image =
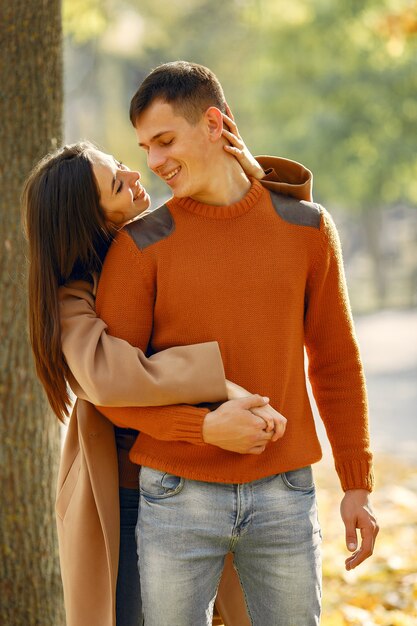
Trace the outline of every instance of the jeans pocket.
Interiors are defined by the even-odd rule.
[[[178,476],[165,472],[142,466],[140,473],[139,483],[140,489],[140,494],[146,498],[159,499],[169,498],[181,492],[184,485],[184,479]]]
[[[311,466],[307,466],[296,470],[292,470],[281,474],[282,479],[284,483],[287,488],[293,491],[300,491],[309,492],[313,491],[315,487],[314,483],[312,470]]]

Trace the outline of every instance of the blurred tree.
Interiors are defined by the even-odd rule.
[[[0,145],[0,169],[2,184],[0,199],[1,240],[0,255],[0,289],[1,293],[0,432],[1,449],[0,464],[2,483],[0,506],[0,623],[9,626],[58,626],[64,622],[53,505],[60,446],[60,433],[57,420],[49,413],[34,371],[26,329],[25,251],[20,220],[20,195],[23,181],[36,161],[61,142],[62,73],[60,0],[41,2],[34,0],[0,0],[0,48],[2,56],[0,74]]]
[[[409,37],[415,37],[417,34],[417,0],[411,1],[410,0],[406,3],[399,3],[403,6],[396,6],[395,11],[391,9],[386,11],[381,20],[381,30],[383,30],[385,35],[397,41]]]
[[[137,152],[127,116],[130,97],[151,68],[162,62],[182,58],[206,64],[219,76],[245,139],[255,152],[284,155],[303,162],[315,172],[315,198],[333,210],[354,214],[361,225],[373,262],[376,291],[381,305],[385,297],[388,259],[381,242],[381,222],[383,210],[399,204],[417,207],[417,154],[415,150],[417,111],[415,95],[417,88],[417,37],[413,35],[417,8],[414,0],[347,0],[343,3],[333,0],[232,0],[179,0],[175,2],[147,0],[106,0],[107,27],[99,37],[91,36],[98,54],[97,68],[80,105],[88,127],[105,146],[136,166]],[[144,181],[153,196],[162,194],[165,188],[149,176],[143,159]],[[77,0],[91,8],[97,0]]]
[[[62,6],[62,17],[66,34],[70,34],[79,45],[101,35],[106,30],[108,23],[108,4],[100,0],[65,0]]]

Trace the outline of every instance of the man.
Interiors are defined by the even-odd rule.
[[[108,324],[109,330],[145,350],[158,351],[166,347],[215,340],[219,342],[227,377],[249,390],[264,394],[288,421],[284,436],[263,441],[261,454],[241,454],[233,450],[233,427],[224,434],[225,417],[234,412],[229,403],[211,412],[201,407],[152,408],[140,423],[141,434],[131,451],[131,459],[142,466],[140,482],[141,494],[137,534],[144,614],[147,626],[209,624],[213,602],[225,555],[232,550],[247,602],[250,619],[256,626],[307,626],[318,623],[320,612],[320,533],[310,464],[322,457],[305,385],[304,345],[309,357],[309,377],[332,447],[336,466],[345,494],[341,507],[348,549],[353,552],[345,564],[351,570],[371,554],[378,529],[368,501],[373,482],[368,432],[365,383],[349,309],[337,232],[330,217],[322,207],[269,193],[257,180],[249,180],[238,165],[225,154],[222,117],[226,102],[219,82],[207,68],[182,61],[157,67],[144,81],[132,99],[130,113],[140,147],[147,151],[149,168],[170,186],[174,198],[144,219],[129,225],[115,240],[106,259],[97,298],[97,312]],[[102,411],[114,420],[124,410],[107,409]],[[361,533],[361,545],[357,546],[357,528]]]

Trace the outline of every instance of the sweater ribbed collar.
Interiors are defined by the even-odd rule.
[[[253,208],[260,198],[263,192],[263,188],[259,181],[253,179],[250,189],[240,201],[229,205],[220,206],[201,203],[189,197],[183,198],[172,198],[167,203],[168,207],[177,208],[177,207],[198,215],[212,219],[231,219],[242,215],[248,212]]]

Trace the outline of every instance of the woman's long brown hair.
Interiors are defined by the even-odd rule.
[[[37,374],[46,392],[51,408],[62,422],[68,414],[70,401],[67,383],[68,367],[62,354],[58,294],[58,288],[69,280],[85,277],[99,271],[112,237],[99,202],[99,194],[89,155],[96,147],[92,144],[86,142],[66,146],[43,158],[33,169],[24,186],[22,198],[24,224],[29,246],[28,298],[29,310],[29,331]]]

